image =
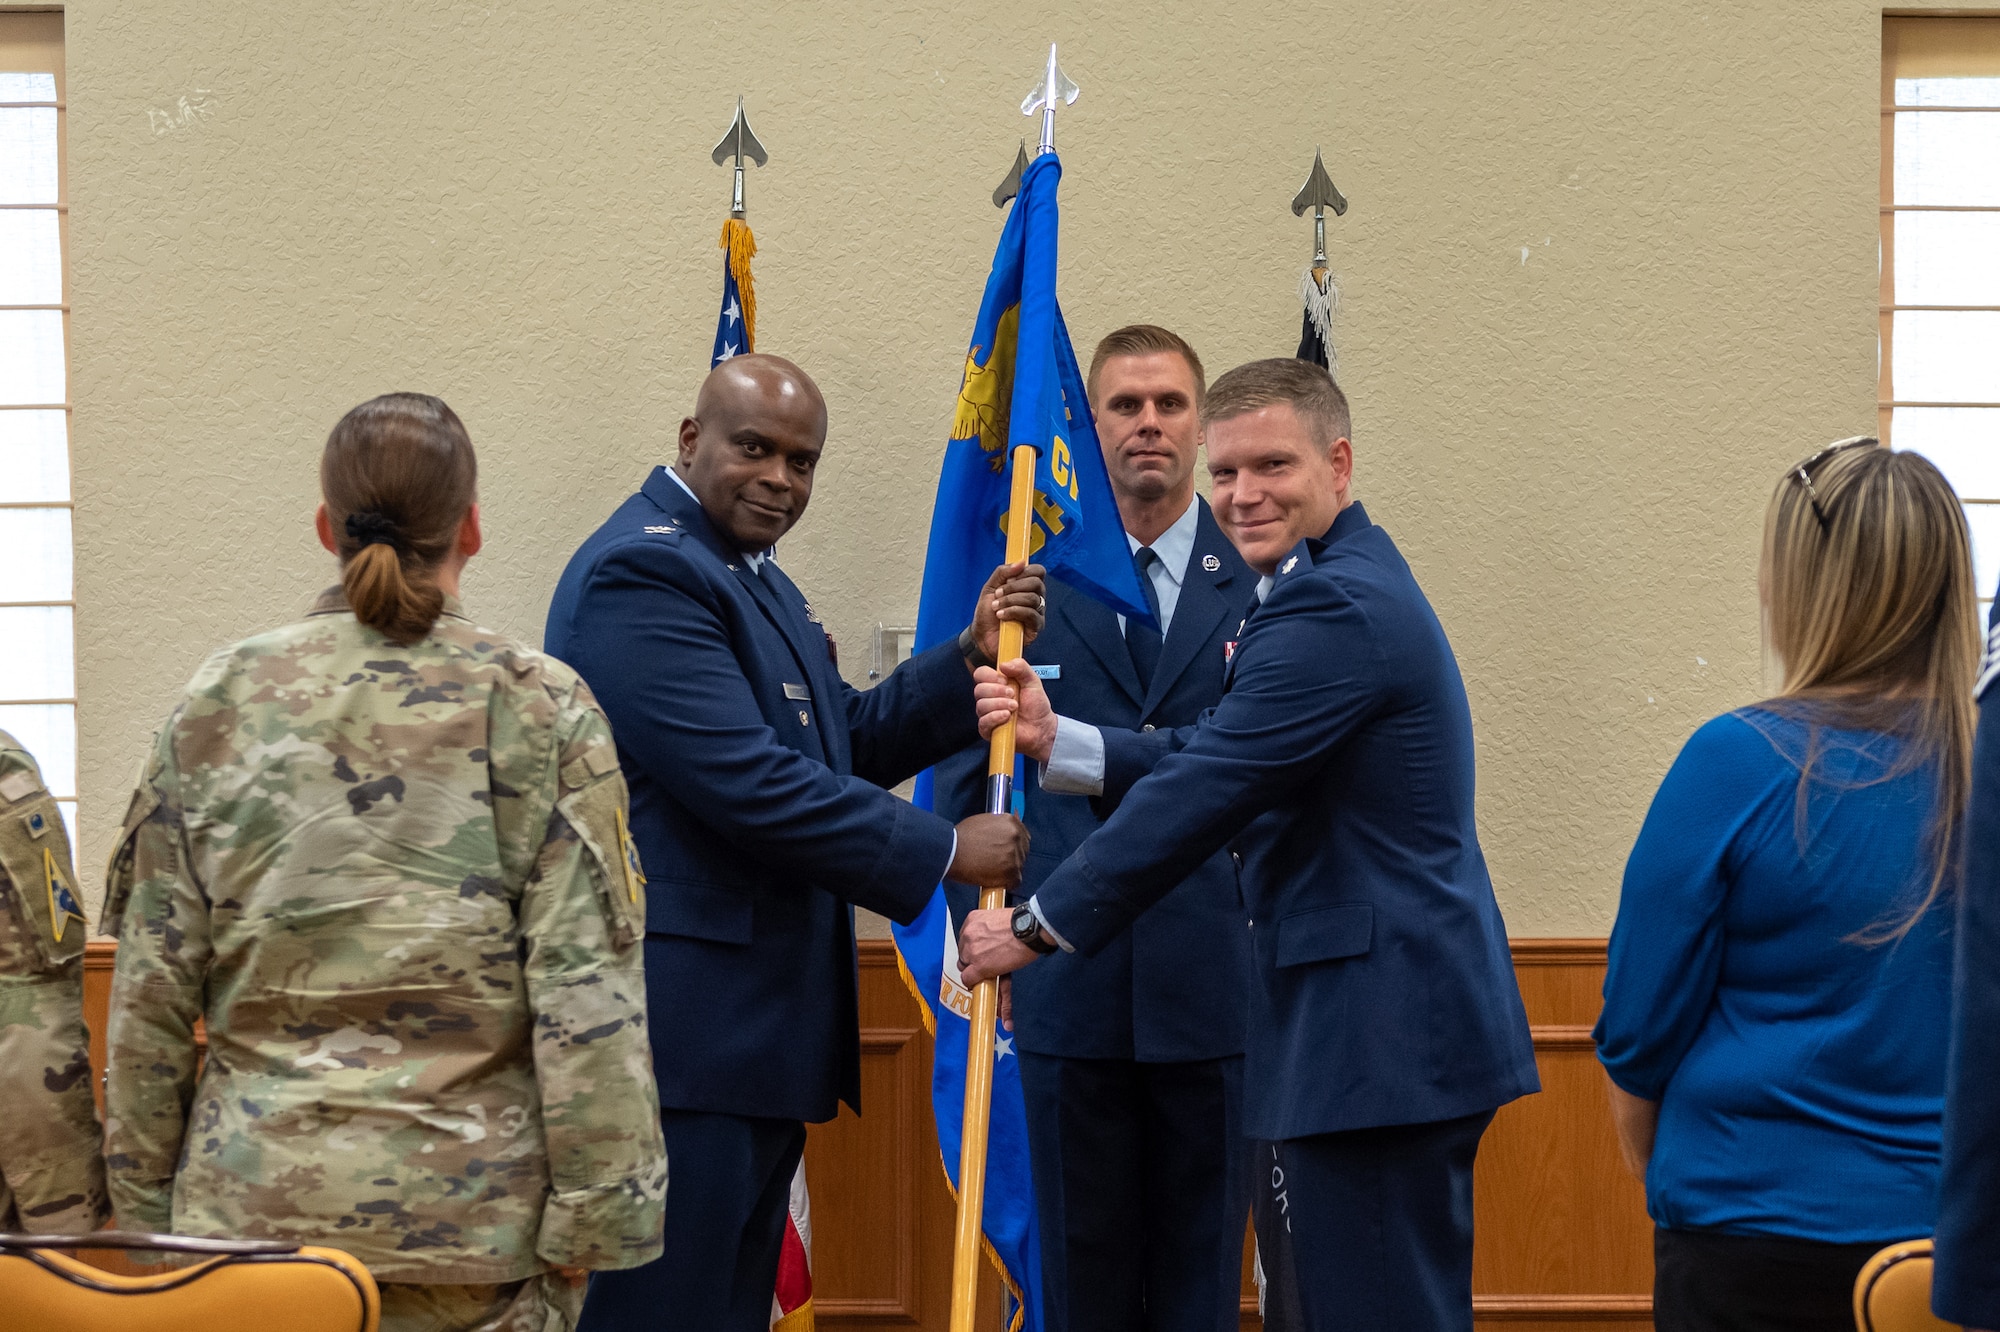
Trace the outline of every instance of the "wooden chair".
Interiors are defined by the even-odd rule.
[[[104,1230],[84,1236],[0,1234],[0,1327],[71,1332],[338,1332],[377,1332],[380,1308],[376,1284],[362,1263],[341,1251],[277,1241],[214,1240]],[[68,1252],[86,1247],[182,1256],[187,1261],[140,1275],[120,1275],[91,1266]]]
[[[1933,1247],[1931,1239],[1898,1242],[1885,1248],[1869,1259],[1856,1280],[1853,1299],[1856,1324],[1860,1332],[1961,1332],[1959,1325],[1939,1320],[1930,1310]]]

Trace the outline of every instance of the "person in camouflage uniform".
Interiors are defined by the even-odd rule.
[[[332,433],[322,465],[321,540],[343,558],[344,584],[322,594],[305,621],[253,637],[209,657],[158,735],[111,865],[104,927],[121,941],[110,1006],[106,1147],[112,1197],[121,1227],[196,1235],[282,1238],[329,1244],[359,1257],[384,1285],[384,1329],[566,1329],[581,1305],[584,1270],[635,1266],[659,1255],[667,1170],[646,1032],[642,873],[626,833],[627,794],[606,717],[569,667],[470,623],[455,597],[458,568],[480,546],[469,440],[451,410],[435,398],[392,394],[355,408]],[[207,1062],[199,1063],[193,1026],[206,1019]]]
[[[0,1107],[0,1231],[77,1234],[96,1229],[108,1213],[99,1122],[94,1100],[82,1004],[83,956],[87,927],[77,897],[67,832],[33,758],[6,731],[0,731]]]

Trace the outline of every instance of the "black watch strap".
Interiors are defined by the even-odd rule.
[[[1031,907],[1024,903],[1015,908],[1010,923],[1014,937],[1038,954],[1047,955],[1058,951],[1056,945],[1043,939],[1041,924]]]
[[[972,667],[995,667],[997,663],[979,644],[972,625],[968,625],[962,631],[957,640],[958,651]]]

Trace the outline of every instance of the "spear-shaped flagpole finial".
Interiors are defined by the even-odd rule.
[[[1037,156],[1053,151],[1054,118],[1057,105],[1073,104],[1080,93],[1080,88],[1062,72],[1057,63],[1056,46],[1052,42],[1044,74],[1022,102],[1022,114],[1032,116],[1039,110],[1042,115],[1041,134]]]
[[[1295,216],[1302,216],[1308,207],[1314,208],[1316,251],[1312,267],[1316,278],[1327,270],[1325,209],[1331,207],[1336,215],[1344,215],[1349,203],[1331,180],[1324,166],[1320,150],[1316,146],[1315,159],[1307,180],[1292,202],[1291,208]]]
[[[1025,149],[1025,141],[1023,138],[1009,173],[996,188],[991,197],[996,208],[1004,208],[1007,202],[1018,196],[1024,172],[1028,167],[1030,160]]]
[[[768,153],[748,125],[743,96],[739,95],[735,115],[731,125],[712,153],[712,159],[717,165],[724,164],[734,157],[734,173],[731,216],[741,218],[745,211],[744,188],[744,160],[746,156],[760,167],[768,163]]]

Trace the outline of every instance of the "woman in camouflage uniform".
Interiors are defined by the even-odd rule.
[[[302,621],[219,650],[203,664],[158,735],[111,867],[104,928],[121,940],[111,1001],[106,1150],[113,1204],[121,1227],[207,1236],[273,1237],[334,1245],[362,1259],[383,1284],[383,1329],[560,1329],[573,1324],[585,1270],[633,1267],[659,1255],[666,1167],[645,1028],[642,876],[626,835],[626,791],[606,718],[570,668],[468,621],[456,597],[461,569],[481,545],[473,450],[460,420],[436,397],[393,393],[356,407],[333,429],[322,458],[318,537],[341,560],[342,576]],[[206,1020],[207,1061],[197,1059],[195,1020]]]
[[[0,1231],[78,1234],[96,1229],[108,1213],[97,1111],[94,1100],[82,1006],[84,944],[87,927],[77,898],[66,829],[34,759],[7,733],[0,730],[0,1107]]]

